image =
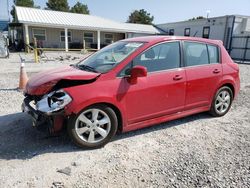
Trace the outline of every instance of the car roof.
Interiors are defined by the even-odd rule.
[[[206,39],[197,37],[193,37],[175,36],[168,36],[162,35],[160,36],[150,36],[138,37],[125,39],[122,41],[133,42],[139,42],[156,43],[165,41],[178,40],[184,40],[198,42],[202,42],[207,43],[219,45],[224,43],[223,42],[219,40]]]

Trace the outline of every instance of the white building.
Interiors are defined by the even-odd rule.
[[[171,23],[158,24],[157,27],[165,31],[168,35],[191,36],[207,38],[219,40],[223,41],[224,45],[230,54],[232,58],[240,60],[246,60],[250,61],[250,16],[232,15],[227,16],[215,17],[212,18],[191,20],[186,21]]]
[[[160,31],[152,25],[134,24],[126,23],[122,23],[114,21],[91,15],[88,15],[72,13],[48,10],[32,8],[20,7],[16,6],[16,14],[18,22],[23,31],[24,41],[27,44],[31,44],[34,37],[38,40],[39,45],[45,48],[63,48],[67,51],[70,49],[75,48],[82,49],[84,40],[87,48],[98,49],[115,41],[130,37],[145,35],[151,35],[160,34]]]

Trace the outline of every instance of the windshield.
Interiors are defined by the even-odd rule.
[[[129,42],[119,41],[108,46],[97,52],[88,58],[80,62],[76,65],[79,69],[94,72],[98,72],[103,73],[107,72],[124,60],[126,58],[143,44],[142,42]]]

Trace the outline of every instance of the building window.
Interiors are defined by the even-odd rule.
[[[209,38],[210,31],[210,27],[203,27],[203,38]]]
[[[44,29],[33,29],[33,37],[37,39],[37,40],[41,40],[45,41],[46,39],[46,30]]]
[[[60,36],[61,42],[65,42],[65,31],[61,31]],[[68,31],[68,42],[71,42],[72,40],[72,35],[71,31]]]
[[[84,35],[84,39],[86,43],[91,43],[91,45],[94,41],[94,34],[91,32],[85,32]]]
[[[169,31],[169,35],[174,35],[174,29],[170,29]]]
[[[104,40],[105,44],[111,44],[113,41],[113,34],[106,33],[104,36]]]
[[[190,28],[185,28],[184,32],[184,36],[190,36]]]

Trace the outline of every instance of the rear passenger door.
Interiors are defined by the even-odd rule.
[[[210,105],[212,99],[215,91],[221,79],[222,75],[222,67],[220,63],[219,54],[219,48],[214,45],[210,45],[202,43],[194,42],[189,42],[185,41],[183,44],[184,54],[184,59],[186,68],[187,84],[186,94],[185,109],[186,110]]]

